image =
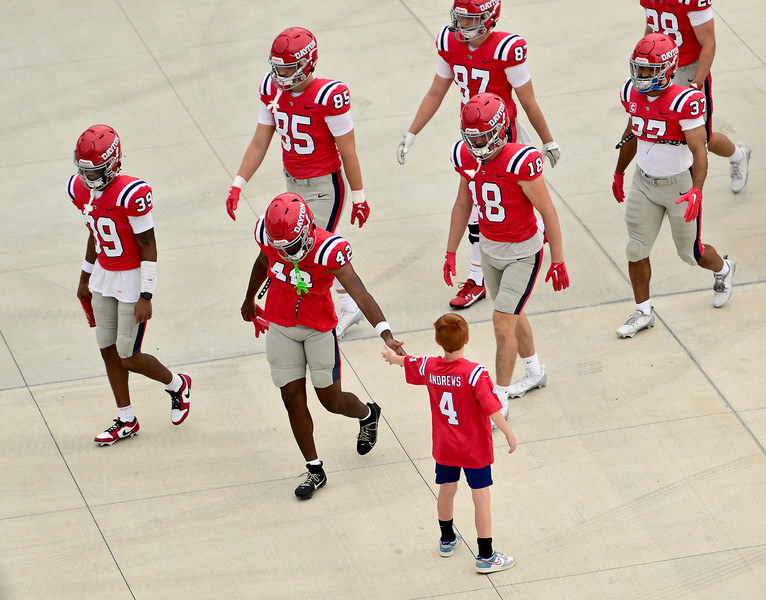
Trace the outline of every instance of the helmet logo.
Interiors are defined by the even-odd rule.
[[[315,49],[317,45],[316,40],[312,39],[310,43],[302,49],[295,54],[296,59],[300,59]]]
[[[107,160],[114,152],[120,142],[119,137],[115,136],[114,140],[106,152],[102,153],[100,156],[103,160]]]
[[[505,110],[505,106],[501,103],[499,107],[493,118],[488,122],[489,127],[494,127],[499,121],[503,117]]]
[[[678,54],[678,49],[679,48],[675,47],[669,51],[660,55],[661,60],[665,61],[670,59]]]
[[[500,0],[489,0],[491,1],[485,3],[478,6],[478,10],[485,11],[499,4],[500,4]]]
[[[296,225],[292,230],[296,233],[300,233],[304,226],[304,220],[306,217],[306,205],[303,203],[299,203],[300,207],[300,211],[298,217]]]

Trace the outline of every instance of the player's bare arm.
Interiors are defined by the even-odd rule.
[[[466,178],[461,177],[457,195],[451,214],[450,226],[447,244],[447,252],[456,252],[460,242],[464,235],[468,222],[472,208],[472,202]]]
[[[373,297],[366,289],[362,281],[356,273],[351,263],[348,262],[337,269],[327,271],[336,277],[343,287],[351,296],[357,304],[368,321],[374,327],[381,322],[385,322],[385,318],[379,306]],[[401,342],[394,339],[391,331],[387,329],[380,333],[387,346],[400,355],[405,355]]]
[[[267,152],[275,130],[275,126],[267,125],[260,123],[257,126],[253,137],[247,148],[238,172],[238,174],[248,182],[260,166]]]
[[[157,249],[154,228],[148,230],[140,233],[135,236],[141,250],[141,261],[157,262]],[[134,315],[137,323],[142,323],[152,318],[152,307],[151,300],[140,296],[135,306]]]
[[[363,189],[363,184],[360,163],[356,152],[356,148],[354,130],[351,131],[341,136],[334,138],[342,162],[344,173],[349,184],[351,190],[359,190]]]
[[[431,86],[422,101],[408,131],[413,134],[417,135],[427,124],[435,114],[439,108],[451,85],[453,80],[445,78],[435,75]]]
[[[81,271],[80,279],[78,284],[77,295],[78,299],[85,299],[90,300],[92,296],[89,287],[90,273],[83,271]],[[89,233],[86,244],[85,259],[88,263],[94,264],[97,259],[97,253],[95,247],[95,242],[92,233]]]
[[[269,262],[267,256],[261,251],[255,261],[251,273],[245,297],[241,307],[241,314],[244,321],[253,321],[256,317],[256,294],[266,279],[268,274]]]
[[[710,71],[715,55],[716,47],[716,43],[714,27],[714,20],[712,19],[700,25],[693,27],[695,35],[701,46],[697,69],[693,81],[696,85],[697,89],[701,89]]]
[[[527,181],[519,181],[519,186],[543,219],[551,253],[551,263],[564,263],[562,236],[559,220],[548,190],[541,175],[534,179]]]
[[[637,141],[635,137],[632,137],[620,145],[617,163],[615,168],[615,172],[620,174],[624,173],[627,168],[632,161],[636,154],[637,148]],[[622,140],[624,140],[630,136],[632,131],[632,122],[629,116],[627,126],[622,136]]]
[[[689,149],[692,153],[693,158],[692,171],[693,187],[702,190],[706,177],[708,168],[707,149],[707,139],[704,125],[693,129],[684,131],[684,135]]]
[[[531,80],[514,90],[521,105],[531,124],[544,144],[552,142],[553,138],[543,114],[535,98],[532,82]]]

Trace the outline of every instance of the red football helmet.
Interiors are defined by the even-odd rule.
[[[501,0],[454,0],[453,7],[450,12],[451,20],[451,28],[458,40],[466,42],[470,41],[485,34],[495,26],[500,15]]]
[[[89,127],[79,138],[74,153],[74,163],[77,168],[79,178],[86,187],[95,190],[102,190],[116,177],[121,167],[121,160],[122,156],[120,139],[115,131],[107,125],[100,124]]]
[[[306,202],[297,194],[288,192],[276,196],[269,205],[264,216],[266,236],[270,245],[277,250],[281,257],[289,261],[300,261],[310,252],[314,245],[315,239],[315,229],[313,213]]]
[[[507,131],[510,124],[510,119],[505,104],[501,98],[491,93],[481,93],[472,97],[463,107],[461,113],[461,134],[464,141],[473,155],[479,160],[484,161],[504,146],[507,140]]]
[[[663,90],[670,86],[672,78],[678,66],[678,48],[674,40],[669,36],[658,33],[651,33],[640,40],[636,46],[630,60],[631,77],[634,88],[639,92],[644,94],[651,91]],[[639,70],[645,68],[651,69],[650,76],[639,77]]]
[[[314,70],[318,59],[318,54],[316,38],[311,32],[304,28],[298,27],[291,27],[282,32],[277,36],[272,44],[269,57],[273,78],[277,86],[283,90],[290,90],[306,80]],[[291,75],[280,75],[278,68],[288,68],[293,66],[295,70]]]

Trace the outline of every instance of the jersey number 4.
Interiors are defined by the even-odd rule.
[[[457,417],[457,413],[454,408],[452,392],[443,392],[439,405],[441,413],[448,417],[448,423],[451,425],[460,425]]]

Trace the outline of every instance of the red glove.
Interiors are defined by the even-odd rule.
[[[625,198],[625,194],[623,189],[624,185],[624,173],[622,174],[615,172],[612,187],[612,191],[614,196],[618,203],[622,203]]]
[[[260,334],[265,333],[269,328],[269,322],[263,318],[264,313],[260,306],[256,305],[255,310],[255,318],[251,317],[249,319],[254,325],[255,333],[255,337],[258,338]]]
[[[80,300],[84,313],[85,311],[86,318],[88,325],[92,328],[96,326],[95,318],[91,301],[90,299],[85,297],[81,297]]]
[[[551,279],[554,291],[560,291],[569,287],[569,278],[567,270],[564,263],[552,263],[547,273],[545,280],[546,284]]]
[[[236,221],[235,210],[237,209],[238,203],[240,198],[241,188],[235,186],[231,186],[228,196],[226,200],[226,206],[228,215],[230,216],[232,220]]]
[[[693,222],[698,216],[702,199],[702,191],[696,188],[691,188],[687,193],[683,194],[679,200],[675,204],[679,204],[685,201],[688,203],[684,214],[685,222]]]
[[[370,213],[370,209],[368,205],[365,199],[362,203],[353,203],[352,207],[351,218],[351,224],[353,225],[356,219],[358,218],[360,228],[365,224],[369,217]]]
[[[456,252],[446,252],[445,261],[443,268],[443,274],[445,283],[449,286],[453,286],[453,283],[451,277],[456,275]]]

